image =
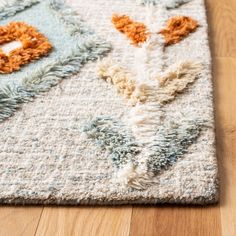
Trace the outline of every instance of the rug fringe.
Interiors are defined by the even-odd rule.
[[[155,183],[152,173],[149,173],[145,170],[140,169],[132,163],[130,162],[121,168],[116,174],[114,180],[115,182],[120,184],[124,186],[125,187],[129,186],[130,187],[139,190],[144,190]]]

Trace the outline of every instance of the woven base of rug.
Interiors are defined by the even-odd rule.
[[[206,204],[218,202],[218,174],[215,150],[214,118],[211,73],[211,60],[208,41],[204,0],[78,0],[65,3],[58,0],[24,0],[20,1],[12,0],[0,8],[0,177],[0,204],[58,204],[69,205],[92,204],[152,204],[161,203]]]

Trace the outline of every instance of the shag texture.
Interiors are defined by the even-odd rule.
[[[163,35],[165,39],[165,45],[168,46],[177,43],[183,39],[196,30],[198,26],[198,22],[190,17],[184,16],[176,16],[171,18],[167,21],[167,23],[166,28],[162,29],[159,33]]]
[[[169,10],[161,6],[145,6],[137,4],[134,0],[118,0],[114,1],[100,0],[71,0],[81,20],[73,32],[73,21],[63,21],[69,18],[70,10],[63,7],[58,3],[53,2],[48,7],[44,1],[34,5],[18,13],[13,17],[2,21],[0,25],[7,25],[9,21],[23,21],[35,27],[47,37],[55,49],[47,56],[26,65],[19,71],[8,74],[0,75],[0,86],[3,90],[1,104],[5,102],[9,105],[4,112],[12,112],[12,107],[18,106],[22,98],[30,100],[37,97],[34,101],[23,105],[14,115],[0,123],[0,202],[11,204],[64,204],[68,205],[91,204],[151,204],[161,203],[206,204],[217,202],[218,196],[217,166],[214,143],[214,124],[212,100],[211,63],[207,37],[207,26],[203,0],[193,0],[175,9]],[[122,70],[118,74],[127,79],[135,82],[135,89],[127,100],[117,92],[117,87],[108,76],[103,79],[99,78],[96,66],[104,61],[81,63],[81,58],[88,58],[93,49],[104,55],[105,43],[100,37],[106,39],[112,46],[107,63],[108,69],[116,67]],[[184,15],[196,20],[200,26],[193,34],[170,47],[165,47],[163,37],[159,32],[169,18],[178,15]],[[117,31],[111,21],[111,17],[115,13],[128,16],[138,22],[142,22],[150,32],[148,39],[137,47],[132,46],[125,36]],[[67,75],[71,75],[75,68],[81,72],[70,79],[60,79],[60,85],[51,87],[53,81],[58,84],[56,74],[63,72]],[[141,91],[147,93],[148,97],[144,102],[138,101],[134,104],[126,102]],[[158,91],[166,91],[168,95],[172,94],[174,98],[162,103],[157,100]],[[76,60],[65,66],[63,59],[70,55],[73,50]],[[39,72],[45,68],[46,77],[35,76],[29,71]],[[96,40],[104,43],[104,49],[99,45],[95,50],[92,46]],[[37,93],[32,97],[36,90],[42,91],[47,88],[52,88],[45,94]],[[79,56],[75,52],[79,43],[81,50]],[[49,64],[54,68],[51,74],[47,68]],[[63,63],[58,66],[52,64],[59,60]],[[22,91],[19,86],[24,86]]]
[[[127,70],[123,67],[114,62],[113,63],[111,59],[105,59],[99,63],[98,66],[98,73],[99,77],[105,80],[114,84],[117,89],[117,91],[125,96],[125,98],[130,99],[131,104],[134,105],[138,102],[144,103],[147,99],[148,94],[146,92],[147,88],[145,85],[137,86],[137,82],[136,81],[133,77],[132,73]]]
[[[97,117],[86,126],[83,131],[88,135],[88,137],[96,141],[97,144],[102,148],[108,151],[110,155],[110,158],[117,168],[120,168],[130,162],[136,161],[135,160],[134,156],[140,152],[140,148],[132,135],[124,126],[117,121],[109,117]]]
[[[166,71],[164,75],[158,77],[159,83],[159,88],[157,92],[156,98],[159,103],[166,103],[172,101],[178,94],[183,92],[188,86],[188,85],[193,83],[199,76],[203,67],[200,63],[191,62],[187,61],[188,62],[182,62],[177,65],[174,65]]]
[[[89,35],[94,35],[94,31],[88,27],[84,21],[81,18],[77,12],[70,7],[66,5],[65,5],[63,0],[49,0],[49,5],[56,15],[66,27],[71,36],[75,37],[81,40],[81,36],[89,37],[87,36]],[[106,44],[110,46],[108,43]]]
[[[127,98],[131,98],[132,95],[135,89],[136,84],[135,80],[132,79],[132,75],[126,70],[120,66],[114,63],[109,59],[105,59],[98,64],[98,75],[103,79],[115,85],[117,89],[118,92],[122,94]]]
[[[156,81],[152,78],[147,78],[141,82],[134,76],[135,72],[129,71],[120,65],[116,62],[114,62],[110,59],[105,59],[98,63],[98,75],[103,79],[114,84],[117,89],[117,91],[125,96],[125,98],[130,99],[131,104],[134,106],[138,103],[155,102],[161,104],[169,102],[173,100],[178,94],[182,92],[191,84],[196,80],[202,69],[202,65],[199,63],[187,61],[172,66],[162,73],[162,75],[157,76]]]
[[[5,26],[0,26],[0,46],[3,44],[8,43],[12,41],[21,41],[22,47],[13,50],[8,53],[10,54],[5,54],[0,47],[0,73],[10,73],[14,71],[19,70],[22,65],[30,63],[30,61],[38,59],[43,56],[47,55],[50,50],[51,50],[52,46],[46,37],[42,34],[38,32],[36,28],[30,26],[23,22],[12,22]]]
[[[188,152],[188,147],[196,141],[200,134],[201,128],[201,122],[193,121],[184,121],[181,125],[174,123],[168,124],[165,126],[160,127],[160,128],[156,134],[154,141],[150,147],[150,154],[147,161],[148,169],[155,174],[158,174],[162,169],[166,170],[169,166],[174,165],[179,158],[183,157],[184,154]]]
[[[145,82],[141,82],[133,77],[131,80],[132,75],[124,70],[122,67],[117,64],[112,64],[111,60],[104,59],[99,65],[99,76],[108,80],[108,79],[118,88],[118,92],[122,92],[128,98],[132,101],[131,103],[134,107],[131,108],[127,119],[127,123],[136,138],[143,147],[152,147],[146,152],[151,152],[150,156],[147,157],[148,166],[153,168],[147,168],[152,172],[154,172],[154,168],[159,164],[160,168],[165,168],[187,152],[188,145],[195,141],[199,134],[197,127],[193,126],[189,127],[190,123],[181,130],[176,131],[173,124],[172,131],[174,131],[170,133],[171,128],[166,128],[167,137],[163,136],[164,131],[161,133],[157,133],[157,130],[165,125],[162,120],[164,119],[163,105],[175,99],[177,95],[185,90],[187,86],[195,81],[199,75],[202,67],[199,63],[183,62],[176,65],[164,72],[156,81],[150,75],[145,78]],[[133,166],[129,169],[130,173],[127,170],[126,166],[122,166],[125,170],[125,176],[119,174],[117,178],[121,180],[131,187],[141,189],[145,188],[152,182],[152,178],[148,177],[148,171],[136,174]],[[101,147],[106,143],[110,149],[110,143],[104,135],[99,135],[98,139],[94,133],[100,133],[100,130],[95,129],[90,136],[96,139],[103,140]],[[195,127],[196,135],[185,135],[186,130],[193,130]],[[104,127],[100,128],[114,137],[114,131],[113,131]],[[163,144],[159,144],[156,140],[163,140]],[[145,158],[140,157],[141,161],[145,163]],[[91,123],[92,127],[99,125],[97,124]],[[100,124],[104,125],[104,120],[102,120]],[[121,153],[126,154],[122,149]],[[144,176],[145,182],[142,181]],[[115,151],[111,150],[112,154]],[[132,84],[132,91],[130,88]]]
[[[109,52],[111,48],[109,44],[101,39],[93,36],[95,35],[88,29],[87,31],[81,30],[81,27],[82,22],[76,13],[76,12],[67,7],[64,8],[63,1],[51,0],[49,5],[56,15],[58,13],[61,20],[69,30],[70,34],[79,39],[83,34],[87,35],[85,41],[78,42],[68,54],[49,63],[44,67],[23,78],[17,85],[13,84],[11,86],[7,85],[0,88],[0,121],[2,121],[9,117],[19,108],[22,103],[30,101],[34,97],[43,92],[47,92],[52,87],[60,83],[62,79],[68,78],[79,71],[83,65],[89,61],[93,61],[99,58]],[[44,46],[44,44],[40,44],[39,47]],[[77,19],[79,24],[77,26]]]
[[[117,15],[113,15],[112,18],[112,22],[117,30],[126,35],[131,41],[133,45],[137,46],[147,40],[149,36],[149,33],[147,28],[145,25],[145,24],[131,20],[129,16],[125,15],[120,15],[122,16]]]
[[[192,0],[137,0],[138,2],[139,3],[145,5],[161,5],[167,8],[168,9],[173,9],[178,7],[182,5],[183,4],[190,2]]]
[[[145,171],[138,173],[138,169],[140,164],[138,161],[137,155],[144,155],[141,151],[141,146],[127,128],[119,122],[110,117],[97,117],[86,125],[83,130],[87,135],[88,138],[94,140],[96,144],[107,151],[112,162],[118,170],[118,174],[115,175],[116,181],[124,184],[135,189],[143,190],[152,183],[152,180],[155,175],[159,174],[162,169],[166,170],[178,161],[184,154],[188,152],[188,147],[196,141],[200,134],[202,127],[201,121],[185,121],[180,125],[176,123],[171,123],[160,127],[153,140],[148,146],[149,152],[147,159]]]
[[[5,2],[7,3],[0,7],[0,20],[2,20],[10,16],[14,16],[17,12],[23,11],[25,8],[30,7],[35,4],[39,2],[41,0],[21,0],[23,1],[15,0],[10,0]]]

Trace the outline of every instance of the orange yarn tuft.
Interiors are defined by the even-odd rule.
[[[16,40],[22,42],[22,47],[12,50],[8,55],[4,53],[2,49],[0,49],[0,73],[4,74],[19,70],[21,65],[27,64],[31,61],[39,58],[47,54],[51,50],[52,46],[46,37],[37,31],[34,27],[30,26],[23,22],[12,22],[5,26],[0,26],[0,45],[6,43]]]
[[[116,15],[113,15],[112,18],[112,22],[117,30],[126,35],[131,41],[133,45],[137,46],[141,43],[145,42],[148,38],[150,34],[147,29],[147,28],[144,23],[136,22],[132,21],[129,16],[124,15],[120,16]]]
[[[183,38],[187,37],[190,33],[195,31],[198,26],[198,22],[189,17],[183,16],[177,16],[172,18],[171,18],[167,21],[167,25],[166,28],[163,29],[158,33],[163,35],[165,39],[165,46],[168,46],[177,43],[183,39]]]

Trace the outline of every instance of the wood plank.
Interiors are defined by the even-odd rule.
[[[39,225],[36,236],[46,235],[49,236],[71,236],[75,235],[92,236],[106,235],[119,236],[124,236],[129,235],[129,231],[131,219],[132,211],[132,207],[81,207],[71,208],[62,207],[60,208],[48,207],[44,209]]]
[[[236,89],[236,59],[232,58],[214,58],[214,95],[215,103],[216,121],[217,131],[219,130],[223,132],[230,132],[236,128],[236,101],[235,97]],[[221,138],[221,134],[216,137]],[[218,142],[219,146],[222,142]]]
[[[41,207],[0,207],[0,235],[3,236],[30,236],[34,235],[38,225],[43,208]]]
[[[217,115],[216,119],[217,123],[216,129],[217,131],[217,144],[218,158],[220,166],[221,186],[221,204],[220,208],[221,212],[222,236],[236,236],[236,190],[235,186],[236,178],[236,145],[236,101],[235,97],[236,89],[236,58],[219,58],[215,60],[215,107]]]
[[[224,57],[229,56],[236,56],[236,19],[235,15],[236,9],[236,0],[206,0],[207,11],[209,27],[211,32],[212,37],[210,38],[213,56],[220,56]]]
[[[235,186],[236,178],[236,171],[235,173],[236,165],[236,159],[235,161],[236,154],[236,150],[235,146],[236,142],[236,134],[235,130],[230,131],[232,132],[227,131],[227,133],[219,132],[221,135],[219,142],[220,144],[218,149],[221,150],[217,153],[224,159],[220,161],[221,163],[221,208],[220,206],[221,214],[222,236],[236,236],[236,190]]]
[[[217,236],[221,235],[220,221],[219,214],[219,207],[182,207],[166,206],[164,207],[151,208],[141,207],[134,207],[133,212],[131,227],[131,232],[130,236],[141,236],[145,235],[152,236],[160,235],[177,236],[210,236],[212,235]]]

